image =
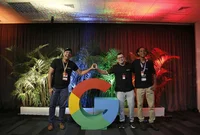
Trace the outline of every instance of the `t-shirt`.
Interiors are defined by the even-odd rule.
[[[146,65],[145,63],[141,63],[140,60],[141,59],[138,59],[134,60],[132,64],[135,75],[135,87],[138,88],[147,88],[153,85],[154,82],[152,81],[154,81],[153,76],[155,73],[155,71],[153,61],[149,60],[146,61]],[[146,77],[142,77],[142,76],[141,72],[144,71],[144,76]],[[145,70],[144,68],[145,66]]]
[[[64,68],[65,67],[67,63],[63,63],[65,64],[63,65],[62,59],[55,59],[51,64],[51,66],[54,70],[52,82],[52,87],[59,88],[57,89],[67,88],[70,82],[70,77],[73,69],[73,71],[76,71],[78,69],[77,65],[72,61],[69,60],[68,63],[66,70],[67,74],[68,74],[68,78],[67,81],[63,80],[63,76]]]
[[[126,63],[124,64],[126,65],[122,66],[118,64],[115,65],[111,67],[112,68],[108,70],[108,73],[111,74],[113,73],[115,75],[116,85],[115,91],[126,92],[133,90],[134,86],[133,88],[132,79],[132,75],[133,69],[132,71],[131,65],[130,63]]]

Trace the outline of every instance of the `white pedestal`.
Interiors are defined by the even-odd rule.
[[[23,115],[39,115],[48,116],[49,114],[49,107],[20,107],[20,114]],[[155,115],[158,116],[165,116],[165,108],[163,107],[156,107],[155,110]],[[95,114],[97,113],[96,111],[95,113],[93,108],[84,108],[85,111],[91,114]],[[143,108],[143,112],[145,117],[149,116],[149,109],[147,108]],[[59,107],[56,107],[55,115],[58,116],[59,114]],[[134,108],[134,116],[137,117],[137,108]],[[125,108],[124,110],[126,115],[130,114],[128,112],[128,108]],[[66,107],[65,114],[69,114],[69,109],[67,108]]]

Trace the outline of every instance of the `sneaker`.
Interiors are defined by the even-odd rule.
[[[65,125],[63,123],[59,123],[59,127],[62,131],[63,130],[65,129]]]
[[[129,123],[131,128],[134,129],[137,127],[135,126],[134,122],[131,122]]]
[[[159,128],[154,124],[156,123],[150,123],[150,127],[156,131],[159,131]]]
[[[48,128],[49,131],[52,131],[53,129],[53,124],[51,123],[49,123],[47,128]]]
[[[124,129],[125,127],[125,122],[120,122],[118,129],[119,128],[120,129]]]
[[[143,131],[147,130],[146,124],[144,122],[140,122],[140,127]]]

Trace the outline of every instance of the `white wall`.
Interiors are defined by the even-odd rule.
[[[197,77],[197,106],[200,113],[200,22],[196,23],[195,24],[195,35],[196,49],[196,63]]]

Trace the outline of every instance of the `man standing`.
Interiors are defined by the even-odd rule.
[[[130,126],[131,128],[135,128],[134,123],[134,89],[132,82],[132,73],[131,64],[130,64],[126,62],[125,61],[124,55],[121,53],[120,52],[117,56],[117,64],[111,67],[112,68],[107,71],[103,70],[101,70],[96,67],[98,72],[102,74],[113,74],[115,75],[116,85],[115,92],[116,90],[116,95],[120,103],[119,114],[119,119],[120,123],[119,128],[125,128],[125,120],[124,109],[124,105],[125,99],[127,99],[129,110],[129,116]]]
[[[93,69],[93,64],[89,69],[82,71],[80,70],[75,63],[68,59],[70,59],[72,55],[72,51],[70,48],[66,48],[68,49],[65,49],[63,54],[63,58],[53,60],[53,61],[51,64],[48,74],[48,83],[50,98],[49,116],[49,120],[48,129],[49,131],[53,130],[54,126],[54,124],[55,110],[58,99],[59,99],[59,121],[60,121],[59,125],[60,129],[64,129],[65,128],[64,121],[64,117],[65,113],[66,103],[68,99],[68,86],[70,82],[70,78],[72,71],[72,70],[77,72],[79,75],[83,75],[87,73],[91,70]]]
[[[142,130],[146,130],[146,126],[144,122],[144,118],[143,113],[142,111],[143,107],[144,94],[146,94],[147,101],[149,108],[149,122],[151,127],[155,130],[160,130],[155,126],[154,122],[155,118],[154,103],[154,91],[156,87],[156,76],[153,61],[149,60],[146,59],[147,53],[147,49],[143,47],[139,47],[141,48],[137,49],[136,53],[139,57],[139,59],[134,60],[132,64],[135,75],[135,85],[137,96],[137,100],[138,116],[140,124]]]

